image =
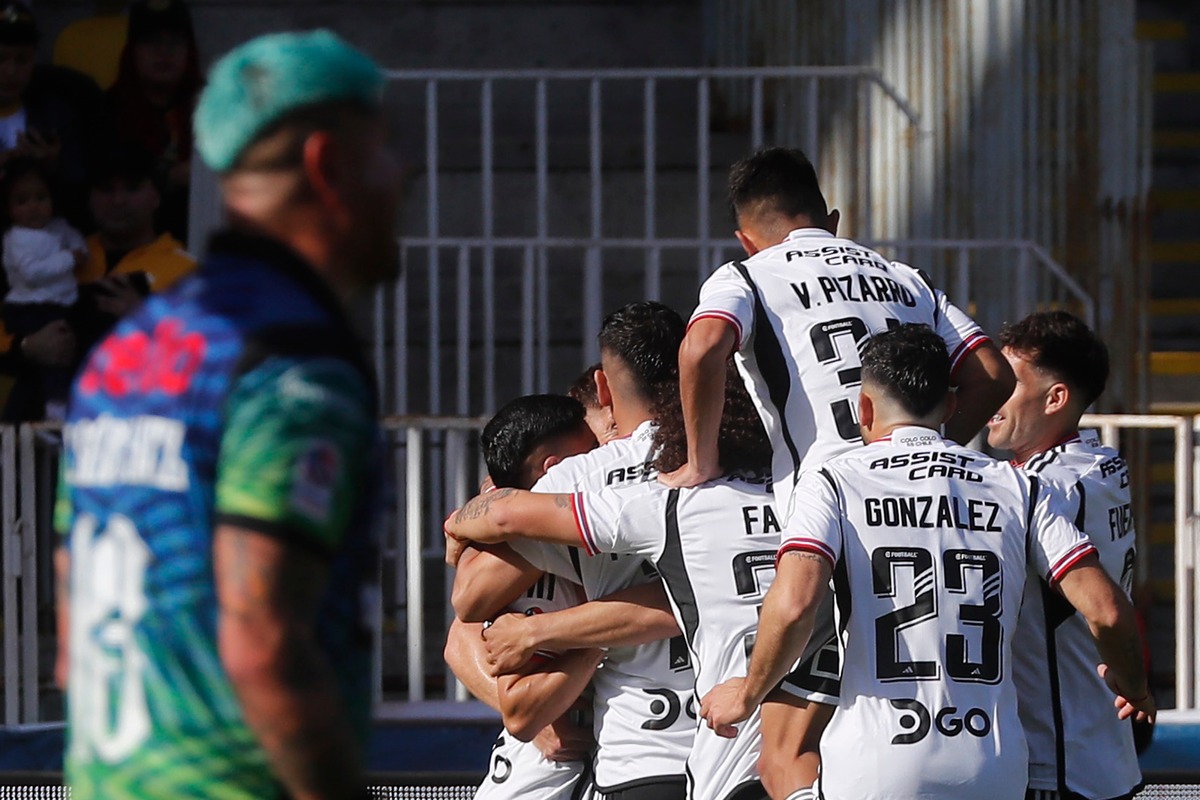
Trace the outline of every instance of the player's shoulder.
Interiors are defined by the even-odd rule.
[[[560,493],[577,491],[583,489],[595,489],[652,480],[655,475],[647,462],[651,459],[654,425],[646,421],[628,436],[612,440],[588,452],[569,457],[552,466],[532,489],[539,492]]]

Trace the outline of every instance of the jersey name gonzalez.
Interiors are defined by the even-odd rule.
[[[900,428],[891,437],[839,457],[802,477],[796,491],[796,512],[785,528],[780,555],[797,549],[821,554],[834,565],[834,587],[845,648],[840,707],[822,738],[822,790],[825,796],[843,798],[900,797],[957,798],[963,785],[989,786],[989,797],[1021,799],[1026,787],[1027,754],[1017,712],[1011,648],[1028,564],[1052,581],[1094,549],[1060,512],[1061,497],[1014,468],[947,441],[925,428]],[[912,473],[927,466],[945,466],[936,476]],[[864,769],[864,764],[888,764],[888,769]]]
[[[945,340],[954,367],[972,350],[987,341],[980,328],[917,271],[906,265],[890,262],[871,250],[820,229],[794,230],[783,243],[765,249],[742,262],[732,262],[717,269],[704,283],[691,322],[712,317],[732,324],[737,336],[736,361],[771,439],[774,452],[773,473],[776,507],[786,517],[791,514],[790,493],[799,474],[861,443],[856,414],[860,380],[859,350],[871,336],[903,323],[926,323]]]
[[[1026,585],[1022,614],[1014,642],[1014,675],[1018,691],[1020,713],[1030,751],[1030,788],[1076,793],[1084,797],[1119,797],[1133,792],[1142,782],[1130,724],[1116,717],[1112,709],[1112,694],[1096,671],[1100,657],[1085,621],[1037,575],[1031,575]],[[1105,571],[1129,593],[1136,563],[1135,533],[1132,521],[1128,466],[1118,452],[1101,444],[1095,431],[1085,431],[1030,459],[1023,467],[1028,473],[1064,486],[1066,498],[1064,512],[1092,541]]]
[[[682,636],[637,647],[612,648],[593,678],[596,741],[595,784],[600,791],[609,791],[660,778],[680,778],[692,745],[697,715],[693,689],[694,676]],[[653,423],[645,422],[630,436],[610,442],[592,451],[569,458],[552,467],[534,487],[534,491],[564,493],[652,483],[656,474],[648,465],[652,461]],[[640,556],[608,555],[590,558],[578,548],[546,544],[517,538],[510,544],[535,567],[581,584],[589,601],[628,587],[660,580],[657,572],[649,562]]]

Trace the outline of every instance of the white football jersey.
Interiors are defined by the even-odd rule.
[[[1094,548],[1061,512],[1062,495],[1014,467],[945,440],[929,428],[903,427],[886,438],[832,460],[803,476],[796,489],[795,515],[786,525],[780,554],[802,549],[825,556],[834,566],[835,592],[845,643],[841,701],[821,741],[823,796],[834,798],[1024,798],[1028,756],[1018,714],[1011,650],[1028,564],[1052,582]]]
[[[525,743],[504,729],[493,745],[489,759],[488,772],[475,794],[475,800],[514,800],[518,798],[534,800],[570,800],[586,796],[590,789],[590,767],[584,762],[554,762],[546,759],[532,743]],[[510,605],[507,610],[529,615],[562,610],[584,602],[582,587],[548,573],[527,590],[526,594]],[[553,658],[557,653],[539,652],[539,658]]]
[[[692,746],[697,716],[693,688],[694,677],[683,636],[635,647],[611,648],[591,682],[595,693],[594,718],[598,748],[595,763],[595,782],[599,792],[610,792],[661,778],[680,778]],[[657,476],[651,467],[654,426],[647,421],[630,436],[610,442],[590,452],[568,458],[551,468],[534,487],[535,492],[565,493],[655,482]],[[581,584],[589,601],[628,587],[659,580],[658,572],[641,556],[614,555],[588,558],[577,548],[516,539],[510,545],[534,566]]]
[[[776,506],[787,518],[792,512],[789,499],[797,478],[804,471],[862,443],[856,414],[860,382],[860,349],[871,336],[903,323],[926,323],[945,340],[955,368],[965,355],[988,340],[977,325],[912,267],[888,261],[870,249],[818,228],[793,230],[784,242],[718,268],[701,287],[698,304],[689,324],[706,317],[730,322],[737,332],[736,361],[770,437],[774,452],[773,475]]]
[[[755,640],[762,598],[774,577],[781,528],[765,480],[755,483],[728,477],[691,489],[667,489],[660,485],[582,493],[575,497],[576,518],[585,546],[594,559],[607,557],[596,553],[633,553],[652,560],[662,577],[676,618],[688,643],[695,672],[695,693],[700,697],[720,682],[745,675],[750,652]],[[759,778],[757,762],[761,749],[760,719],[757,711],[733,739],[718,737],[707,725],[699,724],[688,763],[689,797],[695,800],[719,800]]]
[[[1030,788],[1073,792],[1085,798],[1110,798],[1129,794],[1142,783],[1130,722],[1116,718],[1112,704],[1113,695],[1096,671],[1101,659],[1086,623],[1065,600],[1036,575],[1031,575],[1026,585],[1023,610],[1014,641],[1014,669],[1020,712],[1030,750]],[[1130,593],[1136,554],[1128,467],[1118,452],[1101,444],[1095,431],[1086,431],[1028,460],[1023,469],[1039,478],[1057,482],[1067,490],[1065,512],[1090,539],[1106,572]]]

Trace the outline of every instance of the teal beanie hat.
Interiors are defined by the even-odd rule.
[[[380,106],[385,79],[379,68],[370,58],[326,29],[312,32],[271,34],[256,38],[236,48],[219,60],[209,72],[207,84],[199,99],[193,120],[196,146],[205,163],[216,172],[226,172],[234,166],[244,150],[268,127],[287,113],[303,107],[338,101],[351,101],[373,108]]]

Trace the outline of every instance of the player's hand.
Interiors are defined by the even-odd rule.
[[[446,547],[445,554],[445,563],[452,568],[457,568],[459,562],[462,556],[470,546],[470,543],[457,538],[446,532],[444,532],[445,543]]]
[[[701,467],[688,462],[675,471],[667,473],[660,473],[658,479],[660,483],[673,488],[686,488],[693,487],[720,477],[723,473],[717,464],[710,467]]]
[[[1098,673],[1116,696],[1114,703],[1118,718],[1123,720],[1132,717],[1137,721],[1153,723],[1156,715],[1156,707],[1152,696],[1148,689],[1143,697],[1136,699],[1129,698],[1126,693],[1118,684],[1114,673],[1104,663],[1097,666]]]
[[[515,612],[501,615],[494,620],[491,625],[484,628],[482,635],[485,645],[490,674],[494,677],[517,672],[532,658],[540,643],[534,638],[531,618]]]
[[[701,716],[718,736],[733,738],[739,731],[734,725],[749,718],[753,710],[743,694],[744,678],[734,678],[716,686],[702,698],[700,710]]]
[[[547,760],[557,762],[580,761],[585,759],[595,743],[592,731],[572,723],[569,712],[541,730],[531,741]]]

